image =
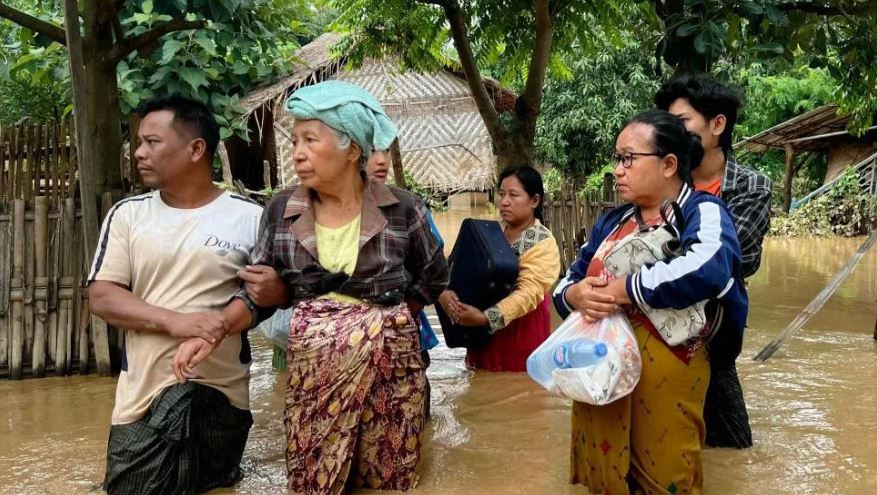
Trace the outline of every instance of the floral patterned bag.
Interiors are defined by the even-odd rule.
[[[680,239],[683,219],[681,209],[676,202],[666,200],[661,209],[662,225],[648,226],[644,223],[639,207],[634,212],[639,231],[618,242],[604,260],[604,266],[611,274],[617,277],[638,273],[644,265],[669,260],[682,254]],[[675,346],[681,344],[701,333],[707,322],[705,308],[707,299],[683,309],[655,309],[643,303],[638,305],[668,345]]]

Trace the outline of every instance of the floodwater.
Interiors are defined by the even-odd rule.
[[[756,447],[747,451],[713,450],[705,451],[705,493],[713,495],[760,494],[877,494],[877,360],[877,343],[873,339],[877,293],[877,251],[868,255],[823,310],[767,363],[757,364],[750,358],[776,335],[821,289],[858,246],[861,240],[775,240],[767,240],[762,268],[750,282],[751,311],[744,351],[738,364],[752,421]],[[584,487],[567,485],[570,403],[541,390],[525,374],[470,372],[463,366],[463,352],[440,347],[434,350],[428,375],[433,385],[433,416],[425,434],[419,494],[586,494]],[[96,492],[101,478],[115,382],[112,378],[72,377],[0,383],[0,494],[67,494]],[[216,493],[263,494],[283,493],[285,487],[281,414],[284,374],[270,370],[271,346],[255,337],[251,393],[255,421],[243,462],[246,477],[236,489]],[[453,231],[467,212],[437,213],[436,220],[450,248],[454,239]]]

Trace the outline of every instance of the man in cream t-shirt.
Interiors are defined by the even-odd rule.
[[[257,235],[261,207],[241,197],[219,190],[212,182],[210,165],[219,139],[217,125],[207,106],[178,96],[150,102],[143,107],[136,156],[143,182],[154,191],[120,201],[110,210],[104,222],[89,277],[90,304],[92,311],[117,327],[128,330],[108,444],[106,488],[109,493],[198,493],[234,484],[240,476],[239,464],[252,420],[248,394],[250,351],[245,331],[252,325],[252,312],[242,300],[231,300],[242,284],[236,273],[246,265]]]

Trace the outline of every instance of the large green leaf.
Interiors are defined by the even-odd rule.
[[[701,31],[702,27],[697,24],[683,24],[678,28],[676,32],[679,37],[688,37],[696,33]]]
[[[181,50],[183,46],[182,42],[176,39],[168,39],[163,43],[162,48],[162,55],[159,61],[159,65],[164,65],[169,63],[173,60],[177,53]]]
[[[180,77],[189,84],[192,89],[196,91],[201,87],[207,87],[209,84],[203,71],[188,67],[182,67],[178,69]]]
[[[698,53],[705,54],[707,50],[707,48],[704,33],[702,32],[696,35],[693,41],[693,45]]]
[[[216,42],[204,32],[199,32],[194,38],[195,43],[196,43],[209,55],[213,57],[218,55]]]

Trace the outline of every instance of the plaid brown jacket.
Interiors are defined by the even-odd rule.
[[[251,263],[272,266],[287,284],[293,304],[332,291],[378,304],[397,304],[404,299],[413,299],[425,305],[432,303],[447,286],[449,275],[447,261],[429,227],[424,206],[419,199],[405,191],[369,180],[364,191],[357,263],[352,276],[330,273],[319,264],[311,190],[302,186],[282,191],[271,200],[263,213],[257,242],[251,253]],[[243,289],[234,297],[242,299],[254,311],[258,309],[257,321],[262,321],[274,311],[256,308]]]

